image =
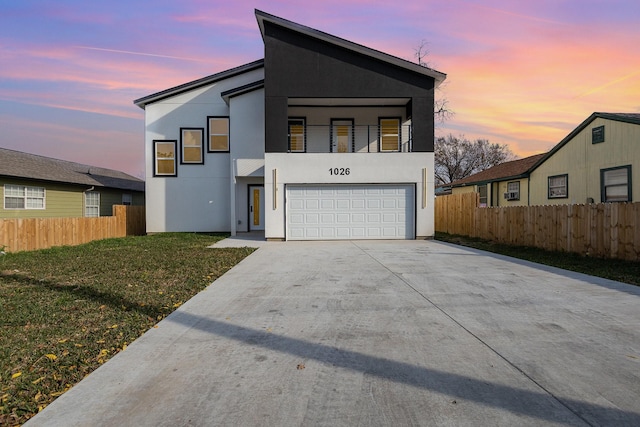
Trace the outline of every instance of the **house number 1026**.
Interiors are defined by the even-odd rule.
[[[350,168],[339,168],[335,167],[337,168],[329,168],[330,175],[350,175]]]

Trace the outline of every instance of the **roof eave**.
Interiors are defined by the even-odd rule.
[[[189,82],[149,95],[133,101],[134,104],[143,109],[149,104],[205,86],[241,74],[261,68],[264,66],[264,59],[255,61],[196,80]]]

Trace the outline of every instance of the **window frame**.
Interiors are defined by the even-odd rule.
[[[484,184],[479,184],[477,185],[477,189],[479,200],[479,207],[486,207],[488,206],[489,198],[488,200],[489,191],[488,184],[486,183]],[[484,189],[484,196],[482,193],[481,189]]]
[[[288,121],[287,134],[288,134],[287,149],[289,153],[307,153],[307,130],[306,117],[288,117]],[[301,122],[302,130],[302,137],[303,141],[302,144],[303,146],[301,150],[292,150],[291,145],[292,134],[291,130],[292,122]]]
[[[207,144],[207,153],[230,153],[230,116],[207,116],[207,133],[208,137]],[[219,149],[213,148],[212,139],[213,136],[226,136],[226,149]],[[215,125],[212,125],[212,121],[218,120],[222,120],[226,120],[226,133],[213,133]]]
[[[178,168],[177,157],[177,140],[153,140],[153,177],[177,177]],[[158,144],[173,144],[173,157],[166,157],[158,158]],[[159,172],[158,163],[160,159],[173,161],[173,173],[163,173]]]
[[[623,165],[625,166],[620,166],[602,169],[600,171],[601,202],[604,203],[629,202],[632,202],[632,165]],[[626,184],[627,190],[627,196],[626,200],[607,200],[606,192],[607,188],[617,186],[622,186],[621,184],[605,185],[605,177],[606,173],[611,171],[618,170],[625,170],[625,168],[627,172],[626,176],[627,180]]]
[[[333,139],[337,136],[334,134],[338,128],[347,127],[349,134],[347,135],[348,139],[348,144],[346,153],[355,153],[355,120],[352,118],[331,118],[330,121],[330,152],[340,153],[339,148],[339,143],[337,139]],[[334,149],[334,141],[335,143],[335,152]]]
[[[602,125],[600,126],[594,127],[590,130],[592,130],[592,144],[597,144],[606,142],[605,141],[605,127],[606,126]]]
[[[395,116],[397,117],[378,117],[378,152],[400,152],[402,143],[402,117]],[[391,136],[397,135],[397,145],[396,149],[390,150],[384,150],[384,139],[386,134],[383,134],[382,123],[384,121],[390,121],[392,120],[397,121],[397,134],[387,134]]]
[[[3,210],[46,210],[46,188],[42,187],[30,186],[14,184],[6,184],[5,182],[3,189]],[[23,199],[22,207],[7,207],[7,198],[18,199]],[[7,195],[7,187],[22,188],[23,196],[11,195]],[[42,207],[29,207],[29,200],[42,200]],[[28,190],[36,190],[43,193],[41,197],[28,194]]]
[[[100,217],[100,201],[101,197],[100,192],[96,191],[85,191],[84,194],[84,217],[89,218]],[[89,198],[90,194],[92,196],[97,195],[97,204],[93,204],[89,205]],[[88,215],[88,208],[97,209],[97,215],[92,215],[94,214]]]
[[[512,199],[507,198],[508,201],[519,201],[521,196],[520,185],[520,181],[508,181],[507,184],[507,193],[517,193],[517,196],[514,198],[510,198]],[[512,184],[517,186],[517,190],[513,191],[509,188]]]
[[[192,127],[180,127],[180,164],[193,165],[191,164],[200,165],[204,164],[204,128]],[[192,148],[197,147],[199,150],[200,156],[199,160],[185,160],[185,148]],[[185,133],[195,133],[196,144],[185,145]],[[199,133],[199,137],[197,136]]]
[[[133,197],[131,193],[123,193],[122,196],[122,205],[129,206],[131,206],[133,203]]]
[[[569,197],[568,178],[568,174],[559,174],[561,175],[548,176],[548,199],[565,199]],[[552,193],[551,180],[555,178],[564,178],[564,195],[552,195]],[[557,188],[559,187],[555,187],[553,188]]]

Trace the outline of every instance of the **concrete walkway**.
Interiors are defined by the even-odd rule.
[[[421,425],[445,426],[610,425],[640,426],[640,288],[431,241],[375,241],[371,242],[297,242],[267,243],[191,300],[32,419],[27,426],[388,426]]]

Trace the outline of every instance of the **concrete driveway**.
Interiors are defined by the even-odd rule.
[[[29,426],[294,426],[507,425],[640,425],[640,288],[431,241],[361,241],[357,242],[300,242],[268,243],[64,395],[29,422]]]

